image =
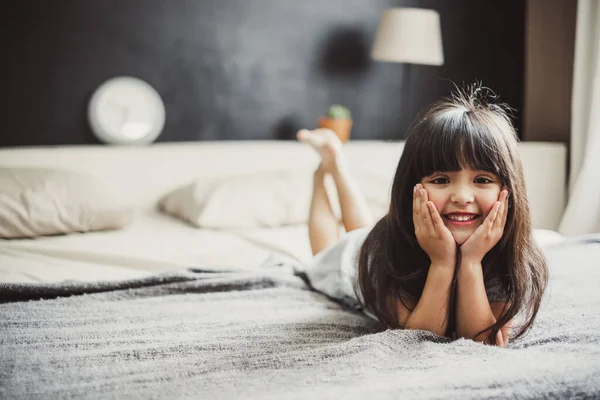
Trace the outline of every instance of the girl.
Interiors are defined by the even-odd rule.
[[[516,133],[503,105],[490,102],[494,97],[486,88],[474,87],[468,92],[459,92],[449,99],[434,104],[418,117],[410,130],[393,180],[389,212],[373,226],[366,204],[348,173],[343,158],[341,143],[331,130],[298,131],[298,139],[309,144],[319,152],[322,161],[315,173],[308,225],[312,251],[315,257],[305,271],[313,287],[335,298],[359,305],[387,328],[421,329],[452,338],[462,337],[485,343],[506,346],[510,337],[519,338],[530,328],[537,314],[547,283],[547,264],[540,250],[533,241],[528,204]],[[338,224],[328,200],[323,182],[325,174],[330,174],[336,185],[346,235],[339,241]],[[512,326],[517,315],[523,318],[520,326]]]

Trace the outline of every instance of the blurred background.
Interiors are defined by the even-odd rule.
[[[100,143],[90,129],[86,112],[91,95],[104,81],[116,76],[133,76],[148,82],[160,95],[166,108],[166,122],[157,142],[220,140],[291,140],[300,127],[313,128],[331,104],[343,104],[353,116],[352,140],[401,140],[416,112],[460,85],[480,81],[515,109],[514,122],[522,139],[569,142],[571,89],[577,1],[565,0],[506,0],[502,1],[452,0],[389,1],[385,0],[125,0],[20,0],[3,2],[0,15],[2,60],[0,74],[3,78],[1,116],[4,126],[0,133],[0,146],[91,144]],[[381,14],[390,7],[418,7],[436,10],[440,17],[444,62],[440,66],[376,61],[370,56]]]

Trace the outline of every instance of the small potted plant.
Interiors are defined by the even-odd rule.
[[[350,135],[353,122],[351,118],[351,114],[348,108],[338,104],[335,104],[330,107],[326,116],[319,117],[318,122],[320,128],[325,128],[330,129],[336,133],[336,134],[342,142],[346,142],[350,139]]]

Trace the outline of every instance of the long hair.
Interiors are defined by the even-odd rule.
[[[499,275],[507,294],[506,306],[495,324],[480,332],[490,331],[489,342],[495,344],[496,333],[517,315],[523,316],[523,325],[513,328],[513,339],[523,336],[535,321],[547,283],[547,263],[542,253],[533,240],[529,209],[521,159],[519,155],[518,138],[510,119],[510,108],[504,104],[492,102],[497,98],[489,89],[474,85],[464,90],[459,90],[449,98],[435,103],[418,116],[409,131],[393,180],[388,214],[378,221],[363,243],[358,256],[358,290],[364,307],[371,310],[383,325],[390,328],[400,328],[395,302],[400,296],[400,290],[418,299],[422,294],[430,264],[428,256],[418,243],[414,230],[412,205],[413,187],[425,177],[437,172],[459,170],[463,168],[488,171],[498,176],[510,192],[507,219],[502,238],[486,255],[482,261],[484,276]],[[456,273],[449,293],[448,328],[445,336],[451,336],[455,329]]]

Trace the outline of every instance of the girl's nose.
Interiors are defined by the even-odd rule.
[[[451,201],[456,204],[463,205],[471,203],[474,201],[474,197],[472,192],[466,188],[456,188],[453,192],[451,196]]]

